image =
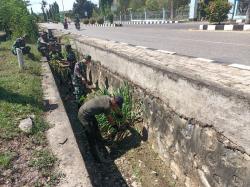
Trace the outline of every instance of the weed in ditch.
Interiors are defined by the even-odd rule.
[[[11,163],[12,160],[14,156],[13,157],[13,153],[9,152],[5,152],[7,153],[0,153],[0,170],[1,168],[4,169],[8,169],[10,167]]]
[[[36,168],[44,173],[45,173],[51,169],[56,161],[57,160],[56,157],[47,150],[41,150],[37,151],[34,151],[32,160],[29,162],[29,166],[35,167]]]
[[[142,118],[141,119],[142,111],[142,102],[141,102],[132,98],[132,88],[128,83],[124,83],[124,85],[117,89],[115,89],[112,95],[107,89],[99,90],[95,92],[90,93],[88,96],[81,99],[86,102],[90,99],[95,97],[96,96],[105,95],[114,96],[118,95],[123,97],[124,99],[122,110],[123,117],[118,116],[114,113],[111,114],[113,118],[115,123],[118,127],[121,130],[117,132],[109,123],[105,115],[104,114],[98,115],[96,117],[98,122],[100,126],[101,132],[103,132],[104,136],[104,138],[109,139],[114,139],[114,137],[116,141],[119,141],[126,137],[128,128],[133,126],[136,122],[139,122]]]

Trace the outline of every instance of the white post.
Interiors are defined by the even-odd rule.
[[[20,70],[23,70],[24,68],[24,61],[22,51],[22,50],[18,48],[16,49],[17,53],[17,56]]]
[[[144,16],[145,18],[143,19],[147,20],[147,16],[146,9],[144,9]]]

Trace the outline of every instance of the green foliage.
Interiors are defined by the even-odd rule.
[[[6,153],[0,153],[0,169],[3,168],[1,169],[6,169],[10,167],[11,161],[13,158],[13,154],[9,152],[4,152]]]
[[[90,18],[89,23],[91,24],[95,24],[96,22],[97,21],[93,18]]]
[[[136,122],[141,120],[142,110],[143,109],[142,104],[140,101],[136,100],[132,97],[132,88],[127,84],[129,83],[124,83],[124,85],[114,91],[112,95],[107,89],[99,90],[90,94],[85,98],[85,102],[96,96],[104,95],[115,96],[122,96],[124,99],[122,110],[123,117],[121,118],[120,118],[114,113],[111,114],[114,120],[114,122],[118,127],[120,129],[125,129],[117,136],[121,136],[125,134],[126,128],[124,127],[129,127],[134,125]],[[100,126],[101,130],[106,138],[115,133],[116,133],[115,129],[110,125],[105,115],[101,114],[96,116],[98,122]]]
[[[7,42],[1,43],[0,48],[1,54],[4,59],[0,64],[0,129],[0,142],[4,139],[12,139],[19,135],[19,130],[18,126],[20,119],[26,118],[29,114],[35,114],[37,118],[35,121],[34,133],[44,128],[44,124],[39,116],[42,116],[43,109],[42,100],[41,75],[41,64],[37,61],[35,59],[40,59],[40,56],[34,51],[35,46],[32,46],[32,53],[36,54],[34,60],[32,60],[25,58],[25,63],[26,67],[24,71],[20,72],[17,63],[16,56],[12,55],[9,51],[12,42]]]
[[[133,9],[131,10],[136,10],[141,9],[145,7],[145,0],[133,0],[135,1],[131,0],[129,4],[129,7]]]
[[[49,9],[48,12],[49,14],[47,16],[49,20],[56,22],[60,22],[60,16],[59,7],[57,3],[57,2],[52,3],[54,4],[49,5]]]
[[[114,15],[111,13],[107,15],[107,20],[112,24],[113,23]]]
[[[89,25],[89,19],[85,19],[84,18],[83,23],[87,25],[88,23]]]
[[[36,18],[32,15],[29,12],[24,1],[20,0],[1,0],[0,7],[0,30],[2,30],[6,32],[9,38],[10,37],[19,37],[23,35],[24,34],[28,34],[29,38],[33,41],[35,41],[38,35],[38,28],[35,22]]]
[[[226,0],[213,0],[215,1],[211,1],[206,9],[207,16],[210,22],[216,22],[220,24],[221,22],[226,20],[228,18],[228,14],[231,8],[231,7],[230,3]]]
[[[73,12],[74,14],[79,16],[79,18],[87,18],[91,17],[94,9],[96,9],[96,5],[91,2],[92,1],[84,0],[76,0],[76,1],[73,5]]]
[[[104,19],[101,17],[100,16],[97,20],[98,25],[99,24],[103,24],[104,23]]]
[[[160,9],[158,0],[146,0],[145,5],[146,3],[146,8],[149,10],[153,11],[158,10]]]
[[[29,165],[43,171],[43,170],[47,170],[51,169],[56,161],[57,160],[55,156],[50,153],[50,151],[46,150],[38,150],[40,151],[36,151],[33,153],[33,157],[32,159],[29,163]]]

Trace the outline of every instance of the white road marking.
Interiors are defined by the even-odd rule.
[[[233,67],[246,70],[250,70],[250,66],[248,66],[240,64],[231,64],[228,66]]]
[[[206,62],[214,62],[214,60],[203,58],[195,58],[198,60]]]
[[[164,53],[173,55],[177,53],[175,52],[174,52],[163,50],[156,50],[159,52],[163,52]]]

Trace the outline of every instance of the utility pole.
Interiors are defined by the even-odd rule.
[[[64,5],[63,0],[62,1],[63,13],[63,21],[65,16],[64,15]]]

